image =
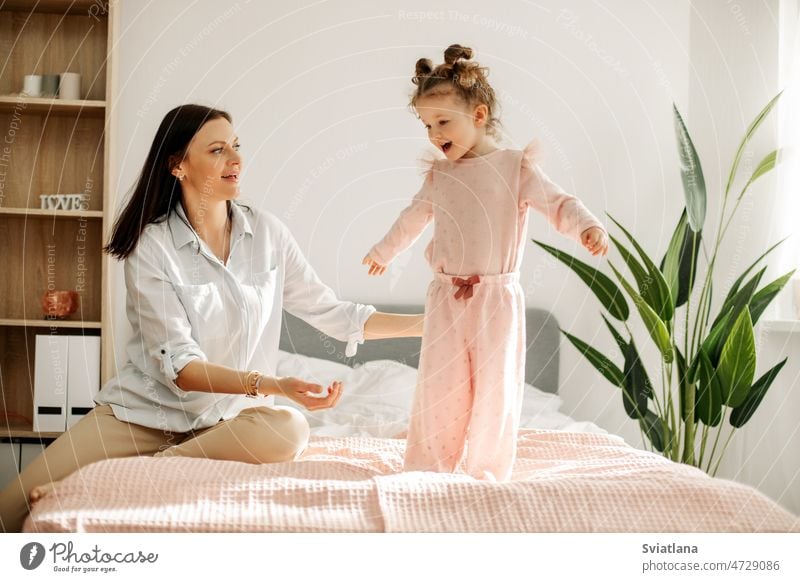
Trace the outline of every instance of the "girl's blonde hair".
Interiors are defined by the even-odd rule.
[[[418,100],[423,97],[442,95],[453,93],[469,106],[484,104],[488,109],[487,132],[497,137],[500,122],[496,115],[498,106],[494,91],[487,81],[488,69],[471,60],[473,53],[471,48],[453,44],[444,51],[444,63],[434,67],[431,59],[423,58],[417,61],[412,81],[417,87],[410,100],[410,106],[416,107]]]

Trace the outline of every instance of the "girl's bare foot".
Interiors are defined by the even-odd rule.
[[[35,503],[51,492],[57,482],[51,482],[35,487],[30,491],[29,496],[31,503]]]

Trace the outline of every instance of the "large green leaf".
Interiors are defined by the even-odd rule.
[[[686,202],[689,225],[694,232],[702,231],[706,213],[706,187],[702,169],[697,153],[687,129],[677,108],[673,103],[675,133],[677,137],[682,180]]]
[[[615,328],[603,314],[601,314],[601,318],[602,317],[620,349],[623,356],[624,357],[626,353],[628,343]]]
[[[638,287],[640,293],[651,306],[655,308],[654,303],[650,303],[654,298],[654,287],[651,283],[646,270],[638,261],[632,253],[619,241],[613,235],[609,235],[609,237],[633,275]]]
[[[752,322],[755,324],[766,308],[791,278],[795,271],[793,270],[773,281],[754,294],[750,302],[749,306]]]
[[[735,323],[741,312],[745,310],[752,299],[755,291],[766,269],[766,266],[757,273],[731,298],[724,303],[713,325],[709,334],[702,344],[702,349],[708,354],[713,366],[718,367],[723,345],[728,338]]]
[[[737,293],[742,283],[747,276],[758,263],[778,246],[784,242],[789,237],[786,237],[773,245],[753,262],[736,280],[729,291],[724,303],[729,302],[733,296]]]
[[[675,303],[675,307],[679,307],[687,302],[696,280],[696,273],[698,261],[698,256],[701,245],[702,236],[701,232],[695,232],[689,228],[686,209],[684,208],[665,255],[661,262],[660,268],[669,287],[671,296]]]
[[[719,379],[712,366],[707,354],[701,350],[698,355],[700,359],[700,363],[698,373],[698,383],[697,387],[695,411],[695,417],[708,426],[717,426],[720,422],[722,418],[722,391]]]
[[[751,123],[746,131],[734,158],[725,191],[726,197],[735,178],[741,158],[745,148],[755,132],[770,112],[774,107],[781,95],[783,91],[781,91],[766,105]]]
[[[750,302],[754,295],[767,268],[766,266],[760,270],[742,287],[733,295],[729,294],[723,303],[717,316],[712,324],[712,328],[716,326],[725,315],[731,312],[735,312],[737,317],[740,311]]]
[[[560,330],[578,350],[609,382],[618,387],[623,387],[624,383],[623,374],[621,370],[603,354],[585,342],[563,330]]]
[[[589,287],[609,313],[618,320],[625,321],[629,316],[629,308],[623,294],[610,278],[598,270],[578,260],[567,253],[533,239],[533,242],[571,268]]]
[[[666,325],[623,276],[619,272],[609,261],[609,264],[620,282],[633,300],[648,331],[662,355],[665,362],[670,363],[673,361],[673,354],[671,338]]]
[[[717,371],[724,403],[734,408],[743,403],[747,396],[753,380],[756,364],[755,341],[749,309],[743,309],[741,313],[736,320],[730,333],[723,347]]]
[[[736,313],[730,312],[724,314],[717,325],[713,326],[706,339],[702,342],[699,350],[689,369],[689,375],[690,381],[695,382],[697,377],[697,373],[699,366],[699,351],[705,352],[709,357],[713,367],[718,364],[723,345],[730,333],[730,329],[741,311]]]
[[[773,169],[776,165],[779,159],[780,150],[774,150],[761,160],[751,176],[748,180],[739,196],[739,199],[743,197],[750,185],[760,177]]]
[[[674,313],[674,305],[670,293],[669,287],[661,272],[644,250],[630,233],[616,220],[608,214],[609,217],[625,235],[637,251],[643,263],[649,277],[640,282],[637,278],[641,294],[645,300],[664,322],[670,321]],[[626,252],[623,257],[630,266],[629,259],[625,259]],[[622,246],[617,243],[618,248]]]
[[[644,419],[640,419],[640,426],[654,447],[659,452],[663,452],[665,448],[664,432],[667,431],[667,440],[672,442],[672,435],[670,430],[665,425],[661,418],[649,409],[645,413]]]
[[[755,382],[744,402],[732,410],[729,420],[730,424],[736,428],[740,428],[747,423],[758,407],[768,390],[787,360],[785,359],[776,365]]]
[[[633,339],[626,348],[624,368],[623,401],[625,410],[629,417],[633,419],[642,418],[646,413],[648,399],[652,394],[652,386],[637,351]]]

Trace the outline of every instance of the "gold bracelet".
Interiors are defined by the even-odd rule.
[[[262,374],[257,371],[253,370],[247,373],[245,384],[245,395],[250,398],[255,398],[261,396],[258,391]]]

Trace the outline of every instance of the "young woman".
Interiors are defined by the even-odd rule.
[[[20,531],[30,505],[51,490],[53,483],[85,465],[103,459],[138,455],[199,457],[257,463],[296,460],[306,447],[310,430],[302,414],[291,408],[273,405],[273,395],[283,395],[311,410],[334,407],[342,394],[341,382],[326,387],[275,374],[283,308],[334,338],[348,342],[347,354],[354,355],[357,344],[367,339],[422,335],[422,315],[380,314],[371,306],[341,301],[320,281],[285,226],[274,216],[237,203],[243,162],[229,113],[197,105],[184,105],[171,110],[161,122],[133,194],[117,221],[106,251],[124,262],[128,316],[134,334],[127,347],[129,362],[116,376],[105,384],[95,399],[98,406],[55,441],[0,494],[0,530]]]

